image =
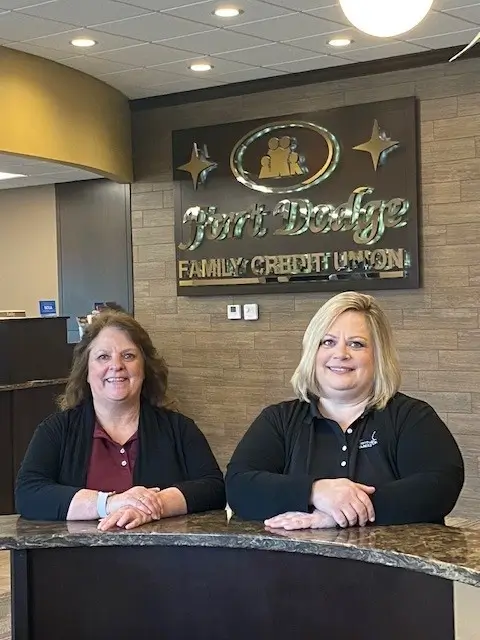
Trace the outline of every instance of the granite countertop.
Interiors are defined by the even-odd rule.
[[[19,390],[32,388],[46,386],[50,386],[62,384],[66,384],[68,378],[55,378],[57,379],[36,380],[32,380],[24,382],[18,383],[0,385],[0,392],[4,391]]]
[[[430,525],[411,525],[289,532],[268,532],[261,523],[245,522],[234,518],[228,523],[225,512],[217,511],[167,519],[141,527],[133,531],[121,530],[103,533],[97,531],[96,522],[34,522],[11,516],[0,516],[0,548],[10,550],[59,547],[108,546],[191,546],[233,548],[289,552],[353,559],[371,563],[404,568],[480,587],[480,523],[452,519],[450,526]]]

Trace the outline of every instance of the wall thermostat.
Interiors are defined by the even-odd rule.
[[[241,305],[236,304],[238,305],[227,305],[227,318],[230,319],[234,320],[241,319],[242,317]]]

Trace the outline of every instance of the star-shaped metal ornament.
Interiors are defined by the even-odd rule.
[[[382,164],[385,160],[387,154],[399,146],[399,141],[395,141],[388,138],[384,131],[381,131],[377,120],[375,120],[370,140],[352,148],[355,150],[367,152],[371,155],[374,170],[377,171],[379,164]]]
[[[177,167],[178,170],[190,173],[193,183],[194,190],[197,190],[199,182],[204,184],[210,171],[214,170],[218,166],[217,163],[210,161],[207,147],[205,144],[201,150],[194,141],[190,160],[185,164]]]

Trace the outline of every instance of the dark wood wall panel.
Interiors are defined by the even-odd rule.
[[[56,184],[57,227],[59,254],[59,305],[61,314],[71,316],[68,325],[69,341],[77,340],[78,334],[75,317],[90,312],[94,302],[115,301],[129,311],[133,310],[132,276],[132,254],[130,208],[130,188],[104,179]]]

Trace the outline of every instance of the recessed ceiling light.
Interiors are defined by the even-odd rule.
[[[218,17],[225,18],[229,18],[236,17],[244,12],[242,10],[232,6],[222,6],[215,9],[214,14]]]
[[[2,172],[0,172],[0,180],[5,180],[22,177],[28,177],[24,174],[17,174]]]
[[[96,41],[90,38],[76,38],[71,41],[71,44],[76,47],[84,48],[88,48],[96,45],[97,43]]]
[[[352,39],[346,37],[344,38],[340,37],[336,37],[329,40],[328,41],[328,45],[339,48],[348,46],[353,42]]]
[[[189,66],[190,70],[194,71],[195,72],[203,72],[210,71],[213,67],[211,64],[207,63],[195,63]]]

